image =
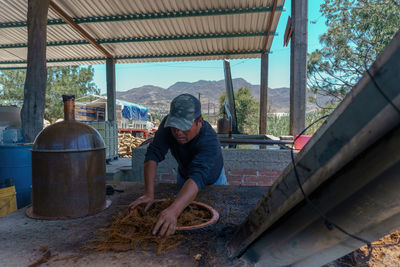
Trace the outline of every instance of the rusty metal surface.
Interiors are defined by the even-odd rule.
[[[92,151],[80,152],[49,153],[32,151],[32,188],[33,214],[39,216],[57,219],[66,218],[75,218],[97,213],[105,208],[105,149]]]
[[[225,118],[219,118],[217,121],[217,133],[220,134],[229,134],[231,132],[231,128],[229,119]]]
[[[46,152],[84,151],[98,149],[105,149],[104,141],[99,133],[92,127],[76,121],[62,121],[49,126],[42,130],[40,134],[36,138],[33,147],[33,151]]]
[[[75,218],[95,214],[106,208],[105,191],[106,170],[105,163],[105,149],[104,142],[100,134],[92,127],[74,120],[74,95],[63,95],[65,120],[47,127],[37,136],[32,148],[32,210],[29,214],[34,218],[58,219]]]

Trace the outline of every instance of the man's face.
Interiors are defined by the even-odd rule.
[[[174,137],[178,143],[183,144],[185,144],[189,142],[195,137],[196,137],[200,130],[202,126],[203,119],[202,117],[200,118],[192,124],[192,126],[189,130],[185,131],[183,131],[174,127],[169,127],[171,128],[171,132]]]

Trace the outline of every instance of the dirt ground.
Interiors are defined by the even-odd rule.
[[[325,266],[326,267],[385,267],[396,267],[400,266],[400,229],[395,231],[372,243],[373,249],[370,258],[368,258],[368,249],[366,245],[357,250]]]

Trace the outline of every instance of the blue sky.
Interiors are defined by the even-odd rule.
[[[116,64],[116,85],[117,91],[124,91],[145,85],[153,85],[167,88],[178,81],[193,82],[200,80],[219,80],[224,79],[223,64],[222,60],[215,60],[211,61],[168,62],[158,63],[144,63]],[[275,36],[271,49],[272,53],[269,56],[269,88],[289,87],[290,67],[290,44],[286,47],[283,46],[283,36],[285,29],[288,16],[290,16],[291,5],[291,0],[286,0],[282,14],[277,29],[278,36]],[[320,47],[319,40],[319,36],[327,30],[324,17],[321,16],[319,9],[324,0],[309,0],[308,51],[311,52]],[[235,60],[231,60],[231,66],[232,78],[243,78],[253,84],[260,84],[260,59],[239,59]],[[106,74],[105,65],[94,65],[95,74],[94,80],[100,89],[102,94],[106,92]],[[315,20],[315,24],[310,22]]]

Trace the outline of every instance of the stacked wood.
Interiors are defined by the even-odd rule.
[[[131,158],[132,156],[132,149],[141,145],[146,139],[132,136],[130,133],[124,133],[120,134],[119,132],[118,137],[118,153],[119,157],[126,158]]]

